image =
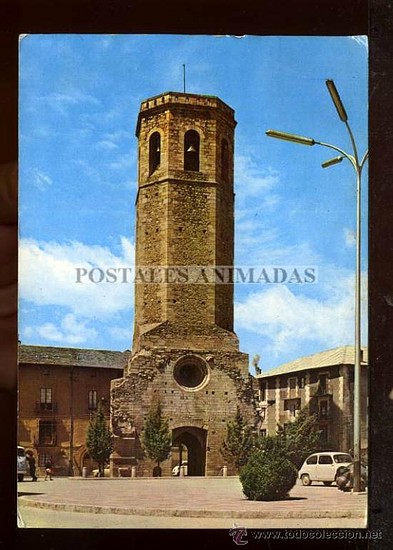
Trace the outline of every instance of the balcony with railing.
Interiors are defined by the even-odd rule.
[[[46,413],[56,413],[57,411],[57,402],[42,402],[36,401],[34,409],[35,413],[45,414]]]

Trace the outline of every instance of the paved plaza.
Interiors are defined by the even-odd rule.
[[[177,527],[190,527],[211,525],[219,527],[248,522],[250,526],[262,528],[266,523],[277,526],[357,528],[366,528],[367,494],[340,493],[335,485],[328,487],[317,484],[307,487],[297,484],[291,492],[288,499],[271,502],[257,502],[246,500],[238,477],[214,478],[194,477],[190,478],[57,478],[52,481],[39,480],[36,484],[28,480],[18,484],[19,511],[27,527],[42,527],[46,510],[48,519],[53,511],[61,512],[66,519],[70,513],[79,520],[82,516],[89,526],[89,516],[93,527],[106,526],[105,517],[117,517],[116,526],[151,527],[162,528],[165,524]],[[56,526],[49,518],[47,526]]]

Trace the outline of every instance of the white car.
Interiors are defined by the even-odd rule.
[[[110,477],[110,467],[108,466],[107,465],[104,469],[104,477]],[[97,468],[98,469],[93,469],[92,472],[93,477],[99,477],[99,469]]]
[[[18,481],[22,482],[24,478],[24,477],[28,472],[26,455],[24,447],[20,446],[17,446],[17,477]]]
[[[172,476],[179,476],[180,474],[180,466],[178,463],[172,470]],[[186,476],[188,472],[188,462],[186,461],[182,461],[181,466],[183,469],[183,474]]]
[[[336,452],[320,452],[310,455],[305,461],[299,471],[298,476],[304,486],[309,486],[313,481],[318,482],[322,482],[326,485],[331,485],[340,474],[340,469],[344,466],[348,466],[352,461],[351,455],[347,453],[338,451]]]

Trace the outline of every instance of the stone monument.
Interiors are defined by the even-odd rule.
[[[233,180],[235,119],[233,110],[217,97],[184,93],[168,92],[142,102],[136,129],[138,141],[138,189],[136,201],[136,264],[134,334],[132,352],[123,378],[111,381],[111,424],[114,437],[114,450],[111,460],[113,476],[125,471],[147,476],[151,474],[154,464],[144,458],[140,439],[146,417],[154,400],[160,401],[164,417],[168,419],[172,437],[173,450],[171,458],[161,465],[163,475],[170,475],[172,468],[179,460],[186,459],[188,463],[187,472],[189,476],[217,475],[225,464],[220,449],[227,432],[227,422],[233,420],[239,407],[244,418],[254,423],[252,378],[248,369],[248,355],[240,352],[238,339],[233,330],[233,283],[230,275],[234,259],[234,201]]]

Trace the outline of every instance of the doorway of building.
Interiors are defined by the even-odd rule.
[[[172,430],[172,445],[174,449],[174,456],[176,456],[178,461],[187,461],[187,476],[205,476],[206,453],[207,430],[202,429],[189,426],[182,426]]]

